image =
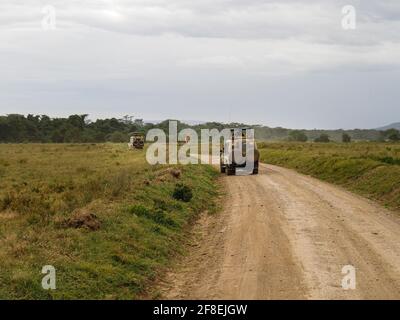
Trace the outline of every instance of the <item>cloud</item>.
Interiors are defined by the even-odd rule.
[[[0,83],[9,93],[0,94],[0,108],[18,108],[30,98],[21,100],[20,96],[31,97],[32,105],[46,104],[46,97],[62,92],[62,104],[90,102],[89,96],[83,96],[85,91],[94,96],[96,89],[111,92],[103,101],[112,104],[117,93],[130,99],[159,94],[164,98],[150,100],[157,109],[164,104],[169,107],[183,96],[188,105],[200,100],[197,92],[203,92],[202,88],[226,95],[220,103],[235,104],[238,99],[230,100],[229,91],[240,83],[245,92],[251,92],[252,97],[265,97],[257,83],[300,77],[314,78],[318,74],[349,72],[367,74],[362,76],[373,77],[382,72],[396,72],[400,64],[400,3],[396,0],[215,0],[47,0],[2,0],[0,4],[0,65],[2,72]],[[357,29],[345,31],[341,28],[342,6],[354,5],[357,11]],[[57,29],[53,31],[41,30],[42,8],[50,4],[57,10]],[[390,104],[394,104],[399,95],[392,93]]]
[[[327,42],[331,39],[336,43],[340,40],[346,42],[347,36],[340,27],[341,15],[341,8],[350,1],[327,0],[322,2],[314,0],[268,1],[256,0],[248,1],[238,0],[234,1],[222,0],[190,1],[184,0],[150,1],[102,0],[93,1],[61,0],[55,0],[50,3],[57,9],[57,16],[61,25],[74,24],[98,28],[114,32],[119,32],[137,35],[159,35],[167,33],[172,33],[189,37],[204,37],[258,39],[305,37],[310,40]],[[393,27],[399,30],[400,5],[394,1],[385,1],[369,0],[364,2],[356,1],[355,5],[361,28],[370,28],[384,21],[394,21]],[[26,1],[4,1],[0,6],[2,13],[0,24],[16,27],[29,23],[39,26],[40,10],[48,2],[36,0]],[[358,33],[357,37],[361,42],[371,38],[371,34]]]

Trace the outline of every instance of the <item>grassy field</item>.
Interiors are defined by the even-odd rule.
[[[375,200],[392,209],[400,210],[400,144],[378,143],[292,143],[259,143],[262,160],[264,162],[294,169],[302,173],[310,175],[326,181],[340,185],[352,191]]]
[[[171,259],[181,248],[181,244],[187,234],[187,226],[203,210],[215,211],[216,182],[217,172],[209,166],[150,166],[145,162],[144,151],[128,151],[125,144],[73,144],[69,145],[43,144],[0,144],[0,299],[133,299],[141,296],[150,282],[167,266]],[[42,277],[41,270],[43,265],[54,265],[57,276],[57,290],[44,290],[41,285]],[[188,202],[177,200],[172,196],[177,183],[189,186],[194,197]]]

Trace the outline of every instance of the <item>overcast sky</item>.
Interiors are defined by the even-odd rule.
[[[159,119],[172,118],[194,120],[236,121],[294,128],[373,128],[400,120],[400,0],[272,0],[45,0],[0,0],[0,114],[17,113],[47,114],[54,116],[89,113],[92,119],[130,114],[145,119]],[[356,30],[344,30],[342,26],[342,7],[351,4],[357,9]],[[53,6],[56,13],[56,30],[45,30],[42,26],[45,5]]]

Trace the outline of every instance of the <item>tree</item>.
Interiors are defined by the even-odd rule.
[[[122,132],[117,132],[119,131],[115,132],[110,135],[108,140],[112,142],[118,143],[119,142],[128,142],[128,138],[127,135]]]
[[[343,133],[342,136],[342,142],[345,143],[349,143],[351,142],[351,138],[349,134],[345,133]]]
[[[51,141],[56,143],[60,143],[64,142],[64,136],[59,129],[58,129],[53,132],[52,131],[51,137]]]
[[[64,142],[73,143],[78,143],[82,141],[82,136],[81,132],[82,132],[79,128],[72,126],[68,125],[65,127],[61,129],[64,130]]]
[[[86,114],[82,114],[84,115],[73,115],[69,116],[68,121],[69,124],[74,127],[80,129],[78,130],[83,130],[86,124],[85,121],[87,116],[89,116]]]
[[[289,140],[292,141],[305,142],[309,139],[308,138],[304,132],[300,130],[291,130],[289,134]]]
[[[330,142],[330,139],[328,135],[326,134],[322,134],[313,141],[315,142],[319,142],[326,143]]]
[[[124,116],[120,119],[118,120],[121,121],[123,123],[128,125],[133,123],[133,120],[134,116],[126,115]]]
[[[135,119],[134,122],[135,126],[140,127],[140,128],[144,126],[144,124],[143,119]]]
[[[391,141],[400,141],[400,134],[399,130],[393,128],[385,131],[383,131],[383,135],[385,139],[387,139]]]

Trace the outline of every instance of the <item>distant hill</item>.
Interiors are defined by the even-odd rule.
[[[385,131],[383,130],[394,129],[400,130],[400,122],[396,122],[398,123],[393,123],[389,125],[378,128],[376,128],[376,130]]]

